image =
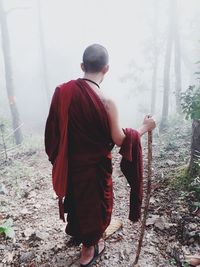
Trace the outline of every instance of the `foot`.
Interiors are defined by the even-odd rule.
[[[87,247],[83,246],[82,247],[81,256],[80,260],[80,264],[85,265],[86,265],[93,259],[94,255],[94,246]],[[103,239],[100,239],[98,243],[99,251],[99,255],[104,249],[104,245],[105,247]]]

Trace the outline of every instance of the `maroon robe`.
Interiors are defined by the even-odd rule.
[[[46,125],[45,134],[45,148],[53,167],[52,175],[53,179],[53,187],[59,199],[60,207],[60,215],[64,220],[64,214],[62,202],[63,197],[65,197],[65,211],[68,212],[66,232],[82,242],[86,246],[94,245],[100,238],[110,222],[113,204],[112,178],[111,177],[112,171],[111,154],[110,152],[114,145],[112,141],[107,113],[103,104],[100,98],[84,80],[79,79],[71,81],[56,88],[52,101],[50,110]],[[130,129],[125,129],[126,138],[122,146],[121,151],[123,158],[121,164],[122,169],[131,186],[131,207],[129,217],[132,221],[137,221],[140,216],[140,212],[142,195],[142,158],[139,134],[135,131]]]
[[[130,128],[126,128],[124,132],[126,136],[119,152],[122,156],[122,159],[120,164],[121,170],[126,178],[131,188],[130,197],[130,204],[129,219],[134,222],[138,221],[139,218],[140,220],[141,214],[141,210],[143,194],[143,168],[142,149],[140,139],[140,134],[135,130]]]
[[[74,236],[87,246],[94,245],[100,238],[110,222],[113,203],[112,180],[111,176],[112,172],[111,154],[110,152],[114,145],[112,141],[110,131],[107,113],[103,104],[99,97],[84,80],[79,79],[75,81],[72,81],[57,88],[54,94],[46,126],[45,137],[46,152],[49,156],[49,160],[53,163],[53,186],[56,193],[61,200],[66,194],[66,199],[68,215],[68,220],[67,233]]]

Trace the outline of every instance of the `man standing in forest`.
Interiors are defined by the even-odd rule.
[[[113,204],[111,151],[114,145],[121,146],[121,153],[124,158],[123,168],[128,177],[129,183],[133,186],[131,207],[133,210],[128,217],[133,221],[137,221],[140,215],[139,209],[141,205],[142,193],[142,162],[140,140],[140,136],[149,131],[155,128],[155,121],[151,118],[146,117],[141,127],[138,131],[131,129],[127,129],[123,130],[119,125],[117,108],[115,104],[112,100],[106,98],[100,90],[100,85],[109,69],[107,49],[97,43],[86,48],[83,55],[83,63],[80,65],[84,73],[84,78],[70,81],[57,87],[53,96],[45,131],[45,145],[46,151],[53,166],[53,187],[59,199],[60,216],[64,221],[64,212],[68,213],[66,232],[82,244],[82,249],[80,261],[81,266],[91,266],[96,259],[104,250],[104,242],[102,238],[104,232],[110,223]]]

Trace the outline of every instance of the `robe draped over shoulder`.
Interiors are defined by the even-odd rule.
[[[64,197],[66,193],[67,187],[68,163],[68,112],[71,101],[72,95],[74,88],[74,80],[69,82],[61,85],[57,87],[54,93],[51,104],[49,113],[46,124],[45,131],[45,149],[50,161],[53,165],[52,174],[53,183],[53,187],[57,195],[60,199]]]
[[[109,124],[108,115],[102,100],[92,88],[83,79],[77,79],[61,85],[56,88],[53,96],[45,130],[45,149],[50,161],[53,165],[52,176],[54,190],[59,198],[60,216],[64,220],[64,209],[68,214],[66,232],[80,241],[86,246],[94,245],[99,240],[110,223],[113,204],[112,169],[111,152],[114,145],[111,136]],[[120,152],[122,156],[121,169],[128,181],[131,187],[129,220],[136,221],[139,219],[142,199],[142,151],[138,132],[132,129],[124,129],[126,137],[121,148]],[[62,201],[65,197],[64,206]]]
[[[100,238],[110,222],[113,203],[112,180],[111,176],[112,172],[111,151],[114,145],[111,137],[108,118],[103,102],[90,86],[83,80],[79,79],[57,87],[55,91],[46,125],[45,136],[45,141],[46,151],[53,166],[53,186],[56,193],[60,199],[65,197],[65,209],[68,213],[68,219],[67,232],[71,235],[75,236],[87,245],[94,243]]]

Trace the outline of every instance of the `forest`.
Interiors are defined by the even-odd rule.
[[[115,102],[118,109],[120,127],[138,129],[146,115],[154,116],[157,125],[149,140],[150,132],[141,137],[144,171],[143,185],[144,191],[141,220],[133,223],[128,219],[130,187],[120,168],[121,157],[118,146],[114,146],[112,154],[114,205],[112,216],[116,230],[105,236],[105,251],[92,266],[107,267],[127,267],[138,266],[143,267],[200,266],[200,0],[117,0],[83,0],[0,0],[0,267],[8,266],[49,267],[80,266],[79,262],[81,246],[73,243],[71,237],[65,233],[66,224],[59,219],[58,198],[52,187],[52,167],[45,152],[44,135],[46,122],[53,94],[58,85],[83,77],[83,73],[80,66],[84,49],[91,44],[102,44],[109,52],[109,70],[100,86],[100,91]],[[142,230],[143,235],[138,262],[135,261]]]

